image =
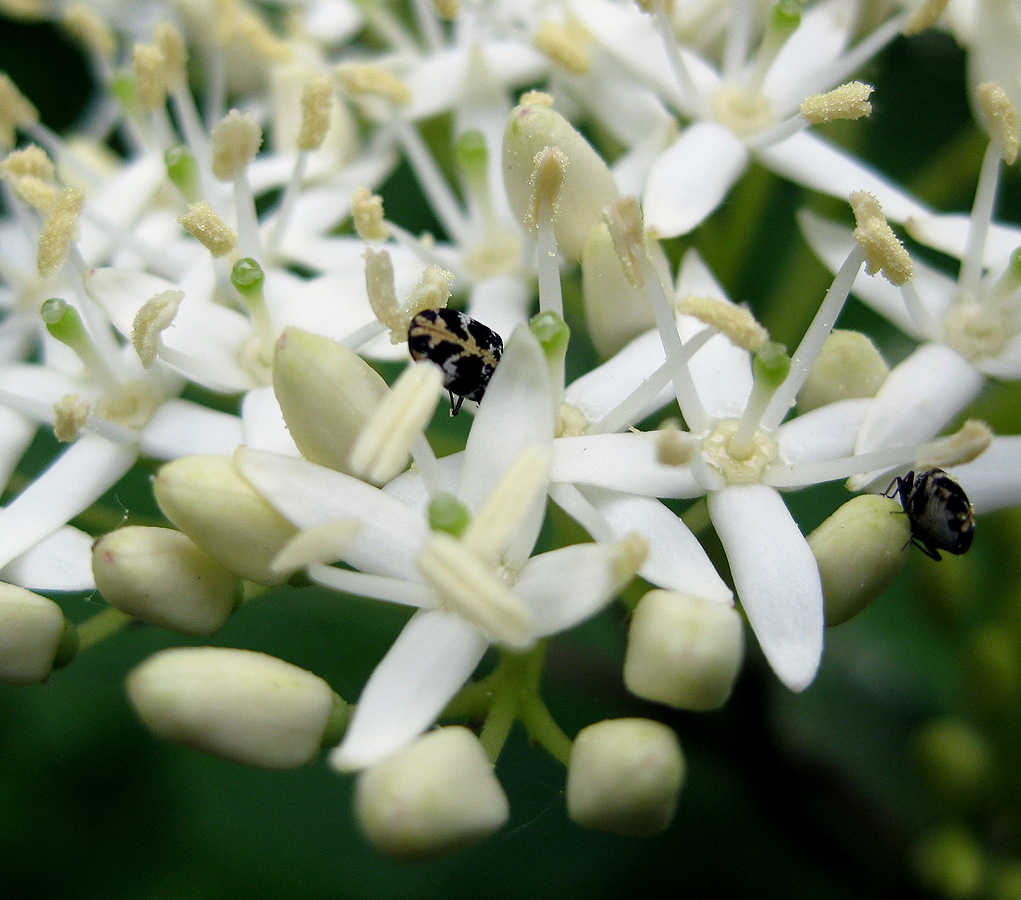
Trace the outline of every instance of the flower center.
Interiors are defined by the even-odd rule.
[[[146,383],[138,381],[132,381],[106,393],[96,404],[96,413],[107,421],[135,430],[141,429],[149,420],[160,404],[161,400]]]
[[[769,99],[757,90],[729,85],[722,85],[713,98],[713,111],[715,119],[735,133],[739,138],[746,139],[762,132],[773,125],[775,120]]]
[[[469,270],[480,279],[500,275],[510,275],[517,271],[519,263],[521,250],[520,240],[512,235],[498,232],[489,236],[472,249],[466,260]]]
[[[1003,350],[1013,333],[1002,310],[990,309],[988,305],[976,302],[955,303],[946,316],[944,324],[948,344],[967,358],[973,360],[985,357],[997,357]]]
[[[770,434],[762,431],[756,431],[750,442],[750,448],[747,453],[743,452],[744,448],[739,448],[736,454],[732,448],[732,440],[738,428],[739,420],[730,420],[718,424],[702,442],[702,450],[705,461],[720,472],[724,479],[731,484],[759,483],[766,468],[777,458],[778,452],[775,440]]]

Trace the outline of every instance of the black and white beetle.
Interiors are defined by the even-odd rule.
[[[965,553],[972,544],[974,527],[972,505],[960,485],[943,470],[936,468],[917,473],[909,471],[905,477],[895,477],[883,495],[899,499],[910,524],[911,536],[910,542],[932,559],[940,561],[939,549],[957,555]]]
[[[423,310],[412,318],[408,332],[408,345],[413,360],[429,359],[443,370],[443,385],[450,397],[452,417],[457,415],[464,399],[480,401],[503,352],[503,341],[498,333],[461,312],[444,308]]]

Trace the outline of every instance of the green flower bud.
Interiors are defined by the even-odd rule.
[[[67,631],[73,632],[73,626],[66,622],[60,607],[54,601],[17,586],[0,582],[0,682],[21,685],[35,684],[44,681],[53,669]]]
[[[634,835],[651,835],[663,830],[670,824],[685,774],[685,763],[679,743],[673,731],[663,724],[648,719],[626,718],[595,723],[582,730],[574,741],[569,760],[566,795],[568,812],[571,819],[584,827],[617,834]]]
[[[915,851],[915,863],[921,880],[925,886],[935,894],[951,900],[966,900],[977,895],[983,877],[984,863],[981,848],[972,836],[960,826],[946,825],[926,836],[920,841]]]
[[[683,709],[704,710],[719,708],[729,696],[743,661],[743,628],[740,616],[731,605],[664,590],[654,590],[644,595],[635,609],[631,622],[624,665],[624,683],[635,696]]]
[[[287,580],[291,572],[275,573],[270,565],[279,551],[295,534],[297,529],[279,514],[240,474],[229,456],[199,455],[179,459],[164,465],[159,471],[153,485],[154,494],[161,509],[170,521],[204,551],[243,578],[268,586],[277,585]]]
[[[206,554],[185,535],[172,529],[136,526],[127,526],[107,534],[93,545],[93,569],[98,590],[111,605],[143,622],[188,634],[210,635],[221,627],[236,606],[240,583],[236,574]]]
[[[890,369],[869,337],[858,332],[845,330],[834,330],[827,338],[822,349],[798,395],[798,409],[803,413],[838,400],[873,397],[887,377]]]
[[[383,853],[404,860],[422,860],[447,854],[477,842],[495,832],[507,821],[509,804],[483,748],[472,732],[459,725],[431,731],[359,775],[355,796],[355,812],[359,826],[370,842]]]
[[[430,528],[435,531],[441,531],[458,538],[464,533],[471,521],[470,512],[465,504],[452,494],[441,493],[432,498],[428,507],[428,515]]]
[[[527,228],[532,226],[533,187],[532,178],[536,155],[549,147],[564,153],[567,163],[558,196],[555,229],[559,252],[572,259],[580,259],[591,231],[601,219],[604,207],[616,200],[618,194],[612,174],[604,160],[569,122],[546,103],[550,99],[544,95],[530,94],[512,111],[504,137],[503,154],[504,179],[512,211]]]
[[[836,625],[846,621],[871,604],[889,585],[900,570],[907,556],[903,551],[910,538],[910,525],[898,501],[879,495],[860,495],[845,503],[807,537],[818,564],[822,583],[827,625]]]
[[[995,624],[988,624],[974,632],[966,642],[964,660],[964,675],[969,698],[976,708],[985,713],[996,713],[1015,707],[1021,690],[1021,654],[1016,636],[1009,628]]]
[[[990,784],[993,762],[989,746],[981,734],[965,721],[949,717],[933,721],[924,726],[915,737],[914,748],[916,761],[929,787],[934,793],[951,801],[973,800],[982,797]]]
[[[205,647],[182,647],[160,651],[135,668],[127,678],[127,691],[132,704],[145,725],[160,737],[243,764],[274,769],[294,768],[308,763],[316,756],[330,727],[335,705],[344,702],[335,696],[328,684],[316,675],[271,656],[247,650]]]
[[[366,423],[390,391],[385,380],[356,354],[331,339],[292,327],[285,330],[277,342],[273,370],[274,390],[290,434],[304,457],[312,462],[350,474],[349,459],[351,450]]]

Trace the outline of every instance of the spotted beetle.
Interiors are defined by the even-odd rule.
[[[443,370],[443,385],[450,397],[452,417],[457,415],[464,400],[480,401],[503,352],[503,341],[498,333],[459,311],[443,308],[425,310],[412,317],[408,332],[409,351],[414,360],[429,359]]]
[[[939,549],[957,555],[965,553],[972,544],[974,527],[972,505],[960,485],[943,470],[936,468],[917,473],[909,471],[905,477],[895,477],[883,495],[893,498],[898,497],[910,524],[911,534],[910,542],[935,561],[941,560]]]

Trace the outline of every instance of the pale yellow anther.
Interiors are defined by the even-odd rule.
[[[696,318],[726,335],[732,343],[753,353],[757,352],[769,339],[768,331],[759,323],[748,309],[728,302],[720,298],[709,296],[686,295],[678,299],[677,304],[678,311]]]
[[[979,85],[976,90],[976,97],[991,138],[998,146],[1004,162],[1011,166],[1016,160],[1019,148],[1019,122],[1018,111],[1000,85],[992,82]]]
[[[0,72],[0,147],[11,148],[16,144],[16,131],[34,126],[39,120],[38,110],[21,92],[7,74]]]
[[[459,0],[433,0],[433,5],[438,16],[443,19],[449,21],[453,21],[460,15],[460,4]]]
[[[47,0],[0,0],[0,12],[11,18],[26,21],[35,22],[39,21],[45,17],[49,7]]]
[[[380,486],[393,479],[407,467],[413,446],[431,420],[442,394],[443,372],[439,367],[428,361],[410,364],[394,384],[393,388],[367,423],[352,448],[349,463],[352,474]]]
[[[857,226],[852,233],[865,254],[865,269],[869,275],[880,271],[893,285],[900,286],[911,280],[913,273],[912,261],[901,241],[897,238],[883,214],[878,200],[872,195],[863,191],[856,191],[850,195],[849,200],[856,219]]]
[[[839,86],[826,93],[814,95],[807,98],[800,105],[801,115],[810,123],[819,124],[837,120],[854,120],[869,116],[873,110],[869,98],[874,88],[862,82],[854,81]]]
[[[523,449],[506,470],[481,507],[473,517],[462,537],[462,542],[481,558],[496,566],[536,502],[546,493],[552,456],[549,446],[536,445]]]
[[[54,433],[58,441],[69,443],[77,440],[86,424],[91,411],[91,403],[79,394],[67,394],[54,404]]]
[[[235,249],[238,237],[236,232],[228,226],[222,220],[204,200],[189,206],[189,211],[178,219],[179,223],[194,237],[208,249],[214,257],[223,257]]]
[[[165,104],[167,89],[167,60],[162,50],[157,45],[135,44],[132,56],[132,65],[138,100],[144,109],[152,111],[160,108]]]
[[[246,43],[258,54],[268,62],[275,63],[285,62],[291,58],[291,51],[287,44],[279,39],[268,26],[255,12],[249,10],[236,13],[231,23],[231,33]]]
[[[366,283],[369,302],[374,314],[379,321],[390,330],[390,339],[393,345],[407,340],[408,319],[404,310],[397,301],[392,260],[387,250],[375,251],[367,247],[365,252],[366,270]]]
[[[68,33],[90,52],[102,59],[112,61],[117,49],[117,42],[115,36],[98,14],[85,4],[79,2],[73,3],[64,10],[61,16],[61,24]]]
[[[649,551],[649,543],[647,539],[636,533],[629,533],[617,543],[619,555],[614,568],[614,572],[618,585],[622,586],[631,580],[640,570],[647,560]]]
[[[289,541],[283,547],[271,562],[271,571],[281,575],[286,575],[314,564],[331,564],[341,559],[362,526],[357,520],[343,519],[300,531]]]
[[[687,465],[691,460],[694,454],[695,442],[687,432],[681,430],[678,420],[674,418],[670,418],[661,423],[657,430],[656,458],[658,462],[664,465],[677,466]]]
[[[987,449],[993,437],[992,431],[984,421],[970,419],[966,421],[956,433],[929,442],[920,453],[916,461],[916,468],[923,469],[961,465],[973,461]]]
[[[227,181],[243,173],[256,154],[262,142],[262,129],[251,113],[242,113],[235,109],[229,112],[213,129],[211,137],[212,143],[212,166],[215,177],[222,181]]]
[[[161,344],[161,333],[172,324],[185,293],[179,290],[167,290],[153,297],[140,308],[133,321],[131,340],[144,368],[149,368],[155,363]]]
[[[360,187],[355,192],[352,198],[352,215],[354,227],[360,239],[366,242],[386,240],[389,235],[389,230],[386,226],[383,205],[383,200],[381,196],[373,193],[366,187]]]
[[[60,189],[50,181],[35,176],[27,175],[13,179],[12,184],[15,193],[21,201],[45,214],[54,206],[60,194]]]
[[[157,24],[155,28],[155,44],[163,54],[165,62],[164,78],[167,88],[171,90],[177,90],[186,84],[187,75],[186,68],[188,57],[187,47],[183,37],[177,27],[171,23],[165,21]]]
[[[75,188],[64,188],[50,209],[45,220],[39,237],[37,263],[39,274],[45,277],[55,274],[63,264],[73,243],[78,237],[78,218],[84,203],[84,192]]]
[[[592,64],[588,51],[588,44],[592,40],[587,32],[571,22],[559,22],[552,20],[545,20],[539,24],[533,35],[533,42],[536,48],[568,72],[575,75],[585,75]]]
[[[643,270],[648,256],[641,209],[637,199],[631,195],[622,197],[605,207],[603,213],[603,220],[607,225],[614,248],[625,276],[633,287],[642,287],[645,282]]]
[[[0,176],[14,178],[26,176],[31,176],[46,180],[52,180],[55,173],[54,165],[45,151],[37,145],[31,144],[20,149],[10,152],[0,165]]]
[[[420,312],[427,309],[436,309],[446,307],[451,294],[450,289],[454,279],[453,274],[439,266],[434,264],[427,267],[418,283],[409,293],[406,299],[405,306],[406,323],[405,330],[411,319]]]
[[[313,151],[320,147],[330,126],[333,97],[333,84],[328,76],[317,76],[307,81],[304,86],[301,99],[302,109],[302,118],[296,145],[300,151]]]
[[[569,160],[561,150],[547,146],[535,155],[531,177],[531,200],[529,212],[529,222],[532,227],[537,226],[544,209],[548,210],[554,221],[559,213],[558,200]]]
[[[923,0],[915,9],[902,27],[901,32],[906,36],[911,36],[919,33],[935,25],[943,13],[950,0]]]
[[[527,604],[510,590],[488,563],[480,559],[460,541],[442,532],[434,532],[415,561],[426,581],[440,596],[443,606],[473,624],[492,642],[518,650],[528,649],[535,643],[534,618]]]
[[[335,70],[339,81],[344,91],[353,96],[366,95],[382,98],[399,107],[410,105],[413,95],[407,84],[383,66],[369,63],[346,63],[337,66]]]
[[[564,437],[579,436],[587,433],[590,423],[587,417],[576,406],[562,401],[559,407],[559,412],[556,437]]]
[[[548,107],[552,107],[554,103],[554,99],[551,94],[536,90],[531,90],[522,94],[519,99],[519,105],[524,106],[530,106],[535,105]]]

